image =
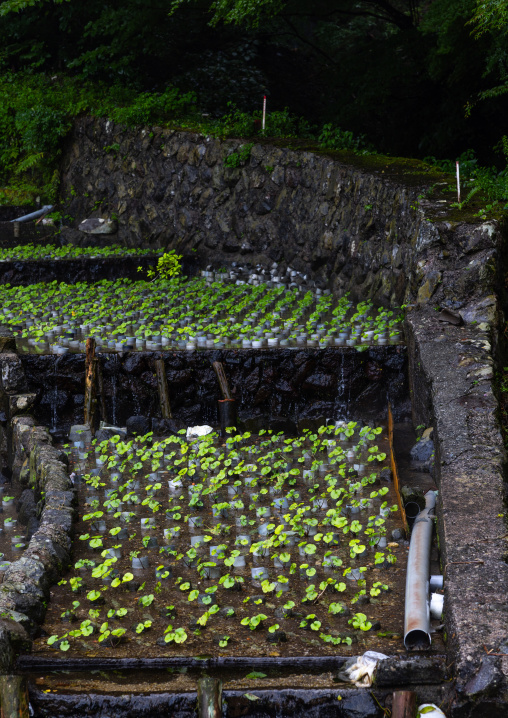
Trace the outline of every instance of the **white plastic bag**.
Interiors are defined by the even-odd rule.
[[[385,654],[372,651],[368,651],[361,655],[347,661],[344,668],[338,675],[342,680],[351,682],[358,687],[371,687],[373,680],[373,676],[379,661],[389,658]]]
[[[200,426],[187,427],[186,439],[189,440],[201,437],[210,434],[213,430],[213,428],[207,425]]]
[[[417,714],[417,718],[446,718],[445,714],[441,710],[441,709],[434,704],[423,704],[418,707]]]

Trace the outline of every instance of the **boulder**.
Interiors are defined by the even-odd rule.
[[[103,234],[108,235],[115,234],[119,228],[116,220],[97,218],[87,218],[86,220],[82,221],[78,227],[79,231],[89,234]]]
[[[151,424],[148,418],[142,415],[136,415],[131,417],[126,421],[127,435],[130,436],[136,435],[141,436],[146,434],[151,431]]]
[[[151,424],[152,422],[152,431],[157,435],[164,435],[177,434],[181,430],[187,428],[185,423],[177,419],[169,419],[153,418]]]
[[[411,458],[414,461],[426,462],[430,459],[434,452],[434,441],[429,437],[427,438],[423,438],[418,442],[414,445],[410,452]]]

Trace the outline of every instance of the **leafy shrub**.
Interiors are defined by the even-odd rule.
[[[465,191],[464,198],[459,207],[465,206],[478,192],[482,192],[486,199],[494,203],[479,211],[480,216],[484,215],[486,211],[492,209],[498,202],[508,200],[508,137],[504,135],[494,149],[501,152],[504,156],[505,166],[501,169],[494,167],[485,167],[479,166],[474,150],[468,149],[457,158],[460,168],[461,185]],[[434,157],[425,157],[424,161],[442,171],[454,175],[456,171],[456,160],[440,160]]]
[[[195,94],[191,92],[182,94],[177,87],[169,87],[162,93],[151,93],[145,92],[138,95],[130,105],[124,107],[112,108],[109,115],[115,122],[128,125],[148,125],[182,118],[191,114],[196,100]]]
[[[63,112],[44,105],[39,105],[33,108],[22,110],[16,113],[15,120],[15,127],[20,137],[22,148],[28,152],[36,153],[53,152],[57,151],[60,140],[66,134],[70,127],[70,122]]]
[[[174,249],[173,249],[165,253],[158,259],[157,270],[148,270],[147,274],[150,279],[164,279],[169,280],[178,276],[181,272],[181,267],[180,260],[182,259],[182,255],[177,255]],[[138,267],[138,271],[143,271],[142,267]]]
[[[234,103],[228,103],[230,110],[212,125],[213,132],[219,136],[250,137],[263,134],[269,137],[301,137],[312,138],[313,134],[309,123],[303,118],[291,114],[287,108],[281,111],[268,112],[266,116],[266,128],[264,134],[262,130],[262,110],[250,113],[241,111]]]
[[[324,149],[341,150],[349,150],[356,152],[368,153],[371,151],[364,135],[359,135],[355,136],[351,131],[344,130],[329,123],[324,125],[318,138],[319,145]]]

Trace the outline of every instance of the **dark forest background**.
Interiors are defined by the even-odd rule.
[[[457,157],[504,173],[508,100],[508,63],[505,3],[500,0],[477,4],[476,0],[263,0],[171,0],[4,0],[0,7],[0,177],[19,178],[58,153],[58,143],[75,115],[88,111],[131,123],[174,122],[184,126],[204,125],[249,131],[248,117],[258,127],[262,98],[266,94],[278,134],[343,138],[343,144],[395,155],[453,160]]]

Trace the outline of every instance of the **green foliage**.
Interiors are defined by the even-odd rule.
[[[285,0],[215,0],[211,5],[210,9],[213,13],[211,23],[212,25],[216,25],[221,21],[227,24],[258,26],[264,18],[271,18],[280,12],[286,4]],[[172,12],[175,12],[182,4],[189,0],[173,0],[171,4]]]
[[[243,145],[239,148],[238,152],[233,152],[226,157],[224,161],[224,165],[231,168],[236,168],[240,167],[244,165],[249,161],[251,154],[253,143],[246,144],[248,145]]]
[[[131,248],[127,248],[120,245],[112,245],[108,247],[78,247],[71,245],[58,246],[52,245],[39,245],[27,244],[9,248],[0,248],[0,259],[5,260],[17,261],[21,260],[56,259],[67,259],[81,257],[90,257],[94,258],[101,257],[145,256],[154,254],[153,250]],[[53,218],[58,221],[62,217],[60,213],[56,212],[46,216]],[[111,533],[118,533],[119,528],[116,530],[111,529]]]
[[[140,93],[120,86],[106,87],[100,83],[85,82],[68,76],[50,77],[41,73],[4,73],[0,79],[0,203],[32,203],[36,195],[40,195],[42,201],[53,203],[56,199],[59,179],[57,168],[63,142],[76,118],[85,111],[130,126],[172,122],[176,124],[184,118],[192,120],[195,97],[194,93],[181,93],[177,88],[169,87],[162,92]],[[103,148],[107,152],[117,152],[118,145]]]
[[[348,620],[348,623],[354,627],[352,628],[358,629],[362,631],[368,631],[372,628],[372,624],[368,620],[366,615],[362,613],[356,613],[352,618]]]
[[[174,249],[166,252],[159,258],[157,265],[157,271],[153,270],[148,270],[147,274],[150,279],[157,279],[170,280],[177,277],[181,272],[181,267],[180,260],[182,259],[182,255],[177,255]],[[143,271],[140,266],[137,271]]]
[[[338,127],[335,127],[330,123],[324,125],[318,138],[319,145],[325,149],[340,150],[349,150],[355,152],[361,152],[361,154],[369,154],[369,148],[364,135],[355,136],[351,131],[345,131]]]
[[[250,112],[241,111],[234,103],[228,102],[228,111],[217,120],[210,123],[210,131],[220,137],[252,137],[262,135],[269,137],[305,137],[312,138],[313,134],[309,123],[304,118],[291,114],[288,108],[280,111],[267,112],[265,130],[264,134],[262,128],[262,110]]]
[[[0,201],[28,200],[43,189],[45,201],[50,193],[52,155],[73,118],[89,111],[129,125],[178,123],[199,129],[206,126],[224,136],[257,137],[260,133],[262,95],[268,95],[267,137],[322,137],[321,144],[328,149],[366,150],[364,134],[381,150],[401,154],[454,155],[467,144],[480,144],[485,164],[489,134],[500,136],[505,130],[503,95],[508,91],[507,0],[435,0],[431,2],[326,0],[309,4],[294,0],[151,0],[150,4],[134,0],[108,4],[97,0],[3,0],[0,4],[0,67],[2,88],[17,72],[22,81],[14,93],[17,107],[7,115],[9,124],[19,112],[15,134],[3,130],[5,99],[0,96],[0,137],[9,141],[15,156],[8,158],[10,185]],[[70,83],[62,73],[77,75],[73,102],[53,101]],[[48,88],[38,100],[29,96],[40,72]],[[467,106],[476,113],[471,120],[463,115]],[[25,144],[48,145],[43,149],[29,150]],[[309,121],[324,129],[316,132],[309,130]],[[95,92],[88,83],[92,80],[103,88]],[[488,97],[489,107],[479,101]],[[0,157],[3,173],[6,158]]]
[[[107,108],[107,114],[113,121],[130,126],[142,125],[165,124],[169,118],[173,121],[189,118],[196,100],[195,94],[191,92],[182,94],[178,88],[170,87],[161,93],[155,92],[151,93],[147,92],[140,93],[128,104],[122,107],[115,107]]]
[[[463,199],[461,203],[455,203],[451,205],[462,209],[467,206],[474,196],[480,192],[484,200],[490,201],[489,212],[500,202],[508,200],[508,137],[504,135],[494,149],[502,153],[505,165],[501,170],[494,166],[488,167],[479,166],[474,150],[470,149],[464,152],[458,159],[460,167],[461,184]],[[455,175],[456,170],[455,161],[449,160],[438,160],[434,157],[427,157],[424,161],[445,172]],[[482,216],[486,214],[487,207],[480,209],[478,215]]]
[[[21,110],[16,113],[14,120],[15,127],[20,139],[22,150],[33,153],[45,153],[56,152],[61,138],[65,136],[70,126],[68,119],[62,111],[43,105]]]
[[[476,0],[474,12],[470,22],[477,37],[489,32],[500,30],[506,33],[506,27],[508,23],[508,2],[505,0]]]

